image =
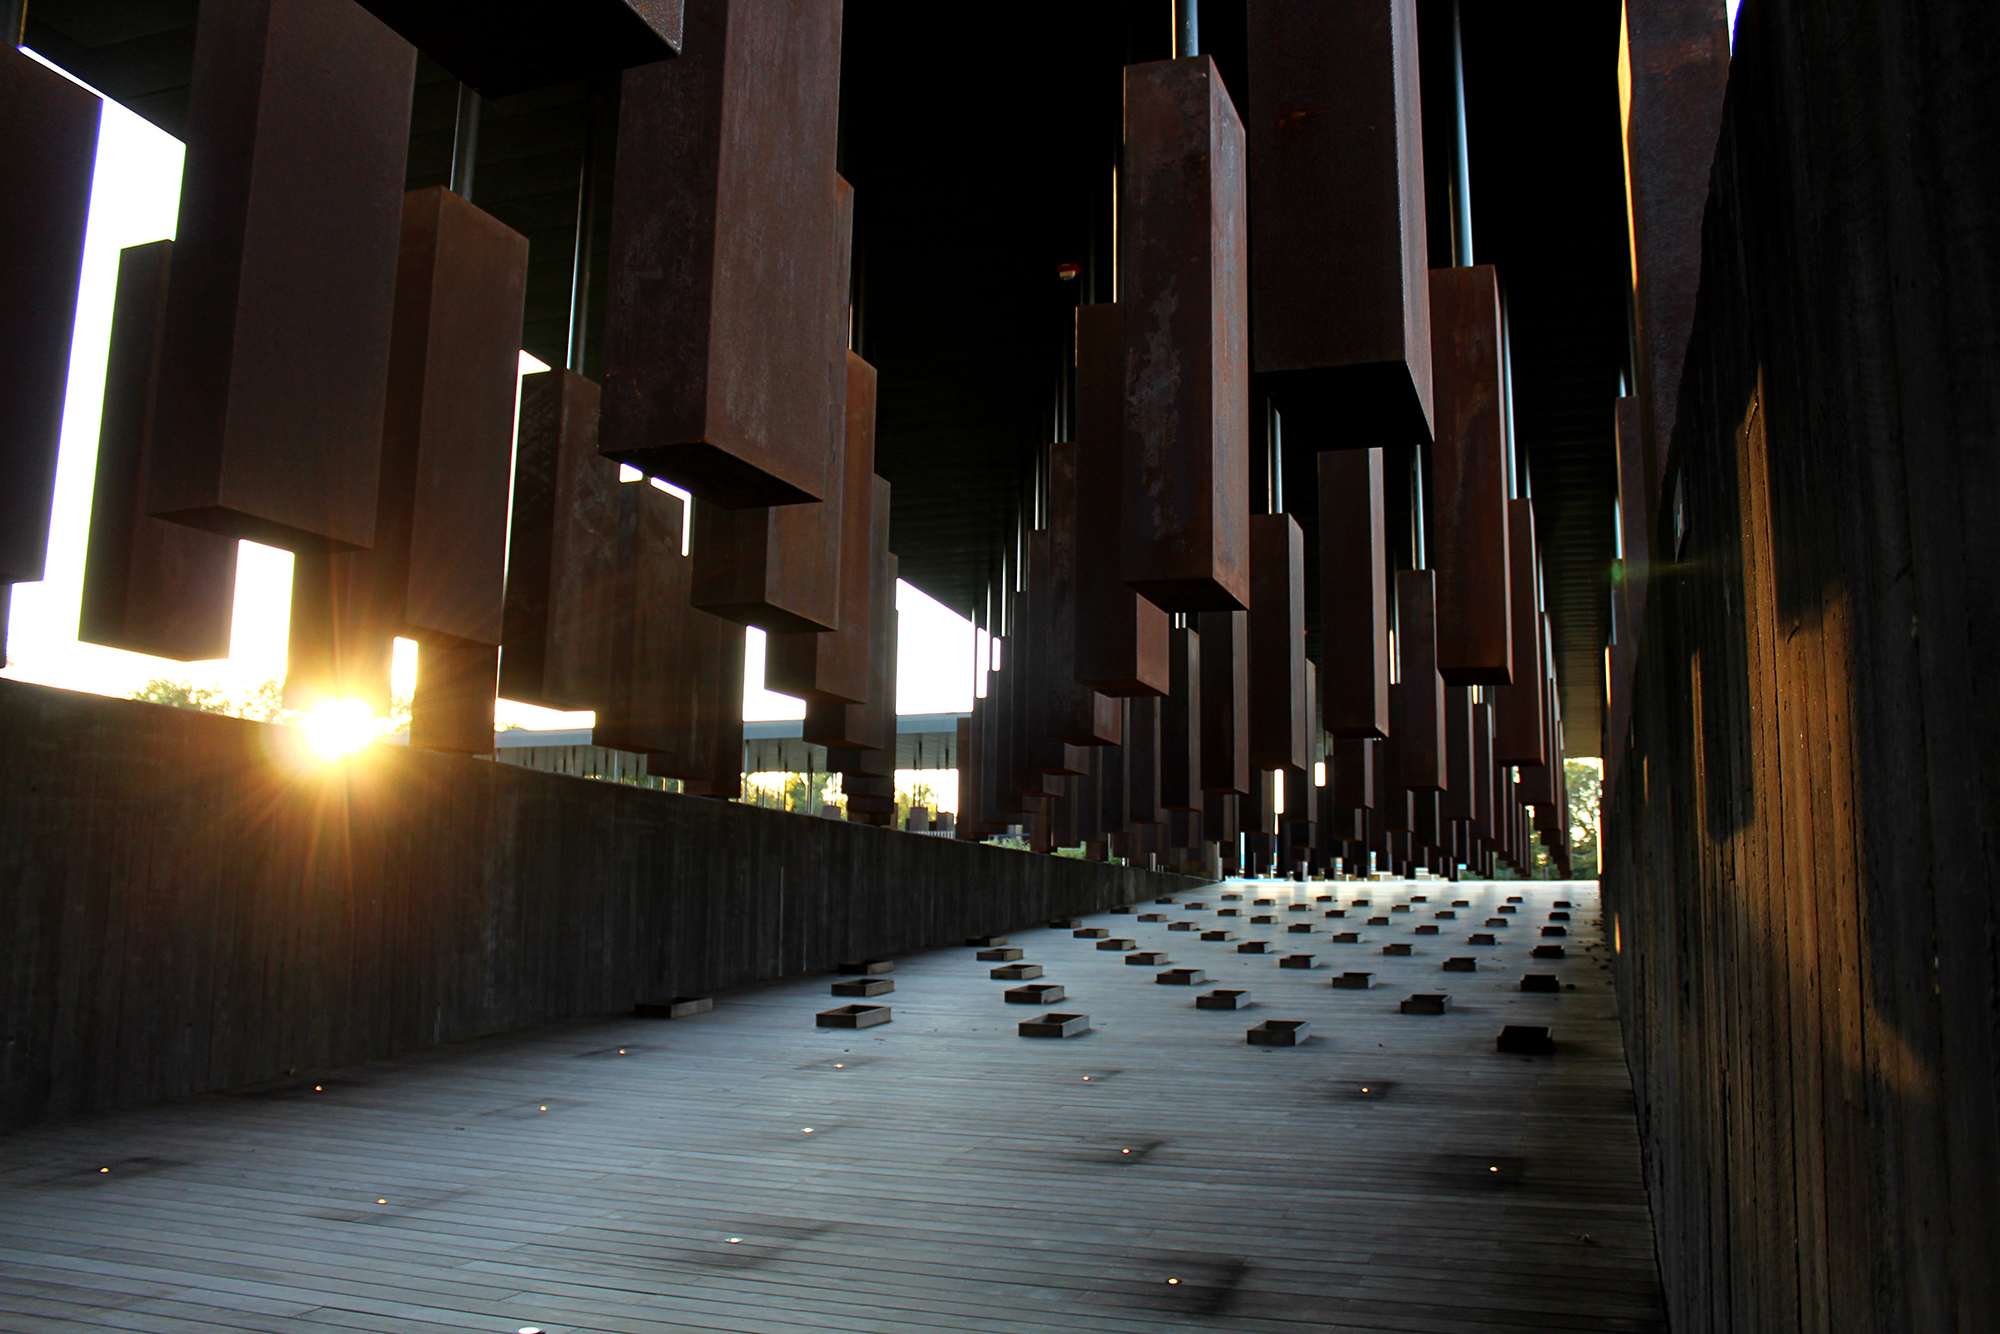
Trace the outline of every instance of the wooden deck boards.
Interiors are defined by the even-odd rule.
[[[1094,1027],[1072,1040],[1018,1039],[1013,1026],[1039,1010],[1006,1003],[971,948],[899,958],[893,1024],[860,1032],[815,1029],[813,1013],[836,1004],[823,974],[722,994],[714,1013],[673,1022],[617,1018],[563,1025],[0,1138],[0,1330],[205,1334],[332,1329],[608,1334],[1049,1331],[1136,1334],[1192,1329],[1295,1331],[1654,1331],[1663,1329],[1632,1106],[1597,929],[1594,885],[1337,885],[1341,898],[1473,900],[1438,938],[1412,936],[1422,911],[1380,929],[1314,918],[1314,935],[1288,935],[1283,904],[1330,888],[1264,884],[1279,920],[1234,931],[1319,958],[1309,972],[1122,914],[1091,919],[1209,974],[1208,987],[1169,987],[1066,931],[1027,926],[1010,934]],[[1554,1058],[1499,1056],[1493,1040],[1508,1022],[1551,1024],[1560,1045]],[[1528,961],[1552,899],[1577,901],[1566,961]],[[1268,1018],[1308,1019],[1314,1036],[1294,1050],[1250,1047],[1244,1030]],[[1510,892],[1527,898],[1497,947],[1468,946],[1463,939]],[[1239,1012],[1197,1011],[1193,996],[1214,986],[1248,987],[1257,1004]],[[1403,996],[1448,990],[1454,1009],[1439,1018],[1400,1015]],[[1514,989],[1523,971],[1556,972],[1575,989],[1539,996]],[[1331,989],[1331,972],[1374,971],[1369,991]],[[1443,974],[1444,957],[1478,955],[1477,974]],[[1387,940],[1413,941],[1409,958],[1383,957]],[[1328,942],[1333,927],[1362,932],[1353,946]],[[1170,908],[1168,921],[1214,914]]]

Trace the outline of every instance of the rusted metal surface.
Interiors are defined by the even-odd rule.
[[[572,370],[552,370],[522,377],[499,690],[504,698],[556,709],[596,709],[604,705],[610,685],[618,529],[618,467],[597,452],[598,386]]]
[[[174,242],[163,240],[121,251],[115,295],[78,628],[78,640],[185,662],[228,657],[237,551],[235,540],[144,515],[142,508],[160,356],[167,277]]]
[[[1304,661],[1305,724],[1307,737],[1306,762],[1301,768],[1284,770],[1284,824],[1301,826],[1291,837],[1295,847],[1312,848],[1315,842],[1313,826],[1317,819],[1319,789],[1315,784],[1315,767],[1330,758],[1320,723],[1316,664],[1308,659]]]
[[[1471,748],[1471,764],[1483,775],[1494,775],[1496,764],[1493,753],[1493,718],[1491,705],[1480,704],[1474,706],[1472,717]],[[1497,782],[1487,781],[1479,783],[1473,804],[1473,827],[1479,838],[1492,839],[1497,831]]]
[[[1208,56],[1130,66],[1125,73],[1125,147],[1118,240],[1125,355],[1126,441],[1123,487],[1122,577],[1129,586],[1169,612],[1242,609],[1249,598],[1248,506],[1249,460],[1247,265],[1243,130],[1235,109]]]
[[[1329,787],[1333,792],[1335,805],[1342,810],[1368,809],[1376,805],[1377,787],[1376,773],[1379,744],[1373,740],[1357,738],[1336,738],[1332,743],[1329,765]]]
[[[568,0],[556,11],[535,0],[484,0],[475,13],[425,0],[359,0],[360,4],[455,76],[491,98],[669,59],[678,53],[682,42],[684,0]]]
[[[387,716],[391,707],[390,677],[393,631],[372,615],[372,592],[365,552],[333,552],[317,547],[299,551],[294,558],[288,633],[287,673],[282,693],[287,706],[305,711],[324,701],[353,699],[365,702],[377,716]]]
[[[150,514],[281,547],[365,548],[375,544],[377,489],[389,374],[415,51],[379,21],[347,0],[212,0],[201,7],[189,104],[186,156],[147,509]]]
[[[607,455],[684,486],[703,501],[730,509],[792,504],[828,498],[840,463],[827,432],[826,303],[836,262],[835,162],[842,10],[838,0],[698,0],[687,7],[685,54],[674,60],[628,70],[623,77],[611,235],[601,447]]]
[[[1194,629],[1172,629],[1169,644],[1170,689],[1160,704],[1161,736],[1160,762],[1161,806],[1168,811],[1201,811],[1205,802],[1202,787],[1202,639]]]
[[[1107,755],[1122,759],[1124,815],[1116,827],[1162,824],[1164,817],[1161,762],[1163,701],[1158,697],[1146,696],[1124,701],[1124,741],[1116,751],[1106,751]]]
[[[1309,767],[1311,721],[1305,652],[1305,559],[1303,531],[1290,514],[1253,515],[1250,524],[1252,598],[1248,616],[1249,654],[1249,749],[1251,765],[1260,770],[1298,771]]]
[[[1292,434],[1317,450],[1431,439],[1432,366],[1415,0],[1357,0],[1337,5],[1313,0],[1259,0],[1248,7],[1250,199],[1256,221],[1252,234],[1256,371],[1268,378]]]
[[[1478,769],[1473,763],[1472,746],[1472,719],[1474,708],[1471,687],[1447,686],[1444,691],[1445,749],[1448,782],[1439,816],[1446,821],[1468,821],[1473,818],[1481,773],[1491,772]]]
[[[1731,64],[1729,14],[1717,0],[1629,0],[1624,6],[1620,66],[1629,233],[1632,245],[1633,313],[1648,509],[1657,502],[1666,476],[1682,372],[1702,268],[1702,226]]]
[[[502,640],[510,478],[528,242],[523,237],[451,192],[437,187],[412,192],[405,201],[388,397],[384,419],[376,543],[371,556],[402,556],[402,572],[382,571],[383,610],[420,640],[431,633],[498,647]]]
[[[1415,811],[1411,792],[1405,778],[1405,768],[1401,737],[1397,735],[1382,740],[1376,744],[1377,776],[1376,804],[1373,810],[1384,833],[1405,834],[1414,829]],[[1404,686],[1399,682],[1391,687],[1391,702],[1400,720],[1402,714]]]
[[[1648,498],[1641,431],[1641,405],[1635,397],[1621,397],[1615,403],[1621,555],[1612,573],[1612,641],[1607,650],[1607,685],[1601,751],[1606,805],[1620,770],[1633,715],[1632,693],[1648,586],[1650,560]]]
[[[1076,747],[1121,745],[1124,713],[1117,699],[1082,684],[1079,679],[1083,629],[1080,601],[1082,578],[1082,544],[1080,536],[1080,445],[1058,442],[1049,447],[1046,546],[1047,574],[1035,592],[1042,610],[1037,614],[1037,628],[1043,639],[1036,656],[1046,669],[1047,731],[1059,741]]]
[[[974,714],[958,719],[956,725],[956,741],[958,809],[953,835],[960,841],[976,841],[983,836],[983,824],[979,817],[980,806],[979,789],[981,779],[978,733],[974,721],[980,701],[974,700]]]
[[[1120,577],[1123,519],[1122,467],[1126,448],[1124,397],[1124,329],[1117,304],[1103,303],[1079,307],[1076,319],[1076,680],[1104,694],[1116,697],[1158,696],[1168,691],[1168,614],[1129,588]]]
[[[1382,449],[1328,451],[1319,455],[1319,543],[1322,644],[1322,713],[1326,731],[1337,737],[1383,737],[1390,732],[1390,659],[1383,455]]]
[[[1548,673],[1539,596],[1538,550],[1532,501],[1525,499],[1509,501],[1511,606],[1513,619],[1514,685],[1498,688],[1493,692],[1496,709],[1495,747],[1500,763],[1541,766],[1546,761],[1544,679]]]
[[[1484,266],[1433,270],[1430,276],[1435,383],[1436,442],[1432,454],[1430,521],[1426,527],[1429,564],[1437,571],[1438,667],[1446,682],[1453,685],[1508,685],[1513,661],[1509,550],[1509,456],[1503,387],[1501,312],[1497,270]]]
[[[1447,781],[1444,741],[1444,685],[1436,666],[1437,638],[1436,586],[1434,572],[1427,570],[1399,571],[1396,577],[1397,603],[1397,640],[1402,707],[1395,721],[1404,786],[1414,790],[1441,790]]]
[[[1249,741],[1249,658],[1247,614],[1240,610],[1201,613],[1196,619],[1202,643],[1200,690],[1201,736],[1201,786],[1206,793],[1250,793],[1253,777]]]
[[[446,636],[427,636],[419,645],[417,677],[412,697],[409,745],[421,748],[469,754],[488,754],[494,750],[494,717],[499,651],[494,645]]]
[[[844,437],[838,628],[824,633],[775,633],[767,638],[766,683],[769,689],[811,701],[860,703],[867,695],[868,628],[873,595],[871,552],[878,541],[886,548],[886,528],[877,533],[878,507],[888,488],[874,473],[877,378],[875,368],[851,351],[843,357],[847,382],[843,399]],[[878,516],[886,524],[886,510]]]
[[[808,700],[802,735],[811,744],[865,750],[893,750],[895,734],[896,557],[888,550],[891,486],[881,478],[871,477],[870,589],[866,649],[866,698],[860,702],[844,702],[828,697]]]
[[[1084,748],[1058,734],[1075,726],[1087,730],[1095,723],[1095,707],[1083,696],[1096,694],[1077,686],[1068,672],[1071,657],[1066,640],[1074,618],[1061,617],[1063,636],[1057,634],[1058,611],[1053,593],[1057,581],[1054,575],[1053,529],[1045,529],[1028,534],[1026,570],[1028,589],[1022,596],[1017,617],[1017,686],[1021,693],[1021,762],[1026,770],[1052,775],[1079,775],[1087,771],[1088,758]],[[1032,789],[1035,779],[1024,777],[1024,786]]]
[[[98,98],[8,43],[0,46],[0,585],[43,579],[60,430],[64,406],[77,292],[93,176],[100,109]]]
[[[694,605],[730,620],[776,632],[808,633],[837,630],[840,624],[845,499],[848,435],[848,302],[850,285],[853,196],[847,181],[836,177],[835,263],[824,301],[829,409],[826,428],[834,461],[822,501],[769,507],[726,509],[713,505],[696,506],[692,546]],[[872,410],[867,421],[865,450],[872,468]]]
[[[619,522],[615,569],[612,659],[606,703],[597,710],[592,743],[608,748],[645,754],[665,763],[648,765],[656,772],[667,772],[676,750],[688,747],[681,696],[686,693],[684,656],[689,651],[690,621],[697,615],[688,604],[689,564],[680,549],[685,503],[642,479],[618,484]]]

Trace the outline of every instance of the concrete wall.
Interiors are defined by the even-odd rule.
[[[354,765],[302,765],[289,752],[290,729],[0,680],[0,1128],[109,1110],[571,1017],[627,1009],[636,998],[707,991],[1007,929],[1184,888],[1186,880],[382,745]]]
[[[2000,1330],[2000,613],[2000,87],[1993,78],[2000,6],[1960,1],[1754,0],[1743,5],[1705,228],[1703,276],[1671,458],[1685,489],[1686,543],[1676,546],[1671,494],[1658,513],[1629,749],[1606,804],[1605,891],[1672,1326],[1679,1333]]]

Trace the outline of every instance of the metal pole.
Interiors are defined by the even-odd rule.
[[[595,178],[594,164],[598,95],[594,90],[587,95],[582,159],[579,170],[577,221],[573,254],[573,276],[566,358],[568,368],[581,374],[586,350],[589,287],[591,278],[591,253],[594,228]]]
[[[1176,58],[1192,56],[1200,53],[1199,36],[1198,0],[1174,0],[1174,54]]]
[[[452,155],[450,189],[468,202],[472,201],[482,101],[480,95],[471,87],[461,84],[458,96]]]
[[[1455,119],[1454,157],[1451,187],[1453,260],[1456,267],[1473,265],[1472,216],[1469,197],[1469,170],[1463,49],[1459,4],[1454,0],[1452,8],[1453,107]]]

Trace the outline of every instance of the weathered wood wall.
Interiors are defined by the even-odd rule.
[[[1896,4],[1885,0],[1772,0],[1743,6],[1705,229],[1705,266],[1663,496],[1656,514],[1630,746],[1608,801],[1605,889],[1672,1324],[1676,1331],[1988,1331],[2000,1322],[2000,989],[2000,694],[1992,686],[2000,614],[2000,109],[1990,61],[2000,46],[2000,9],[1985,3]]]
[[[398,747],[377,747],[352,768],[288,764],[277,744],[290,729],[0,680],[0,1128],[108,1110],[631,1005],[639,997],[708,991],[1025,925],[1185,887],[1183,878],[892,831]]]

